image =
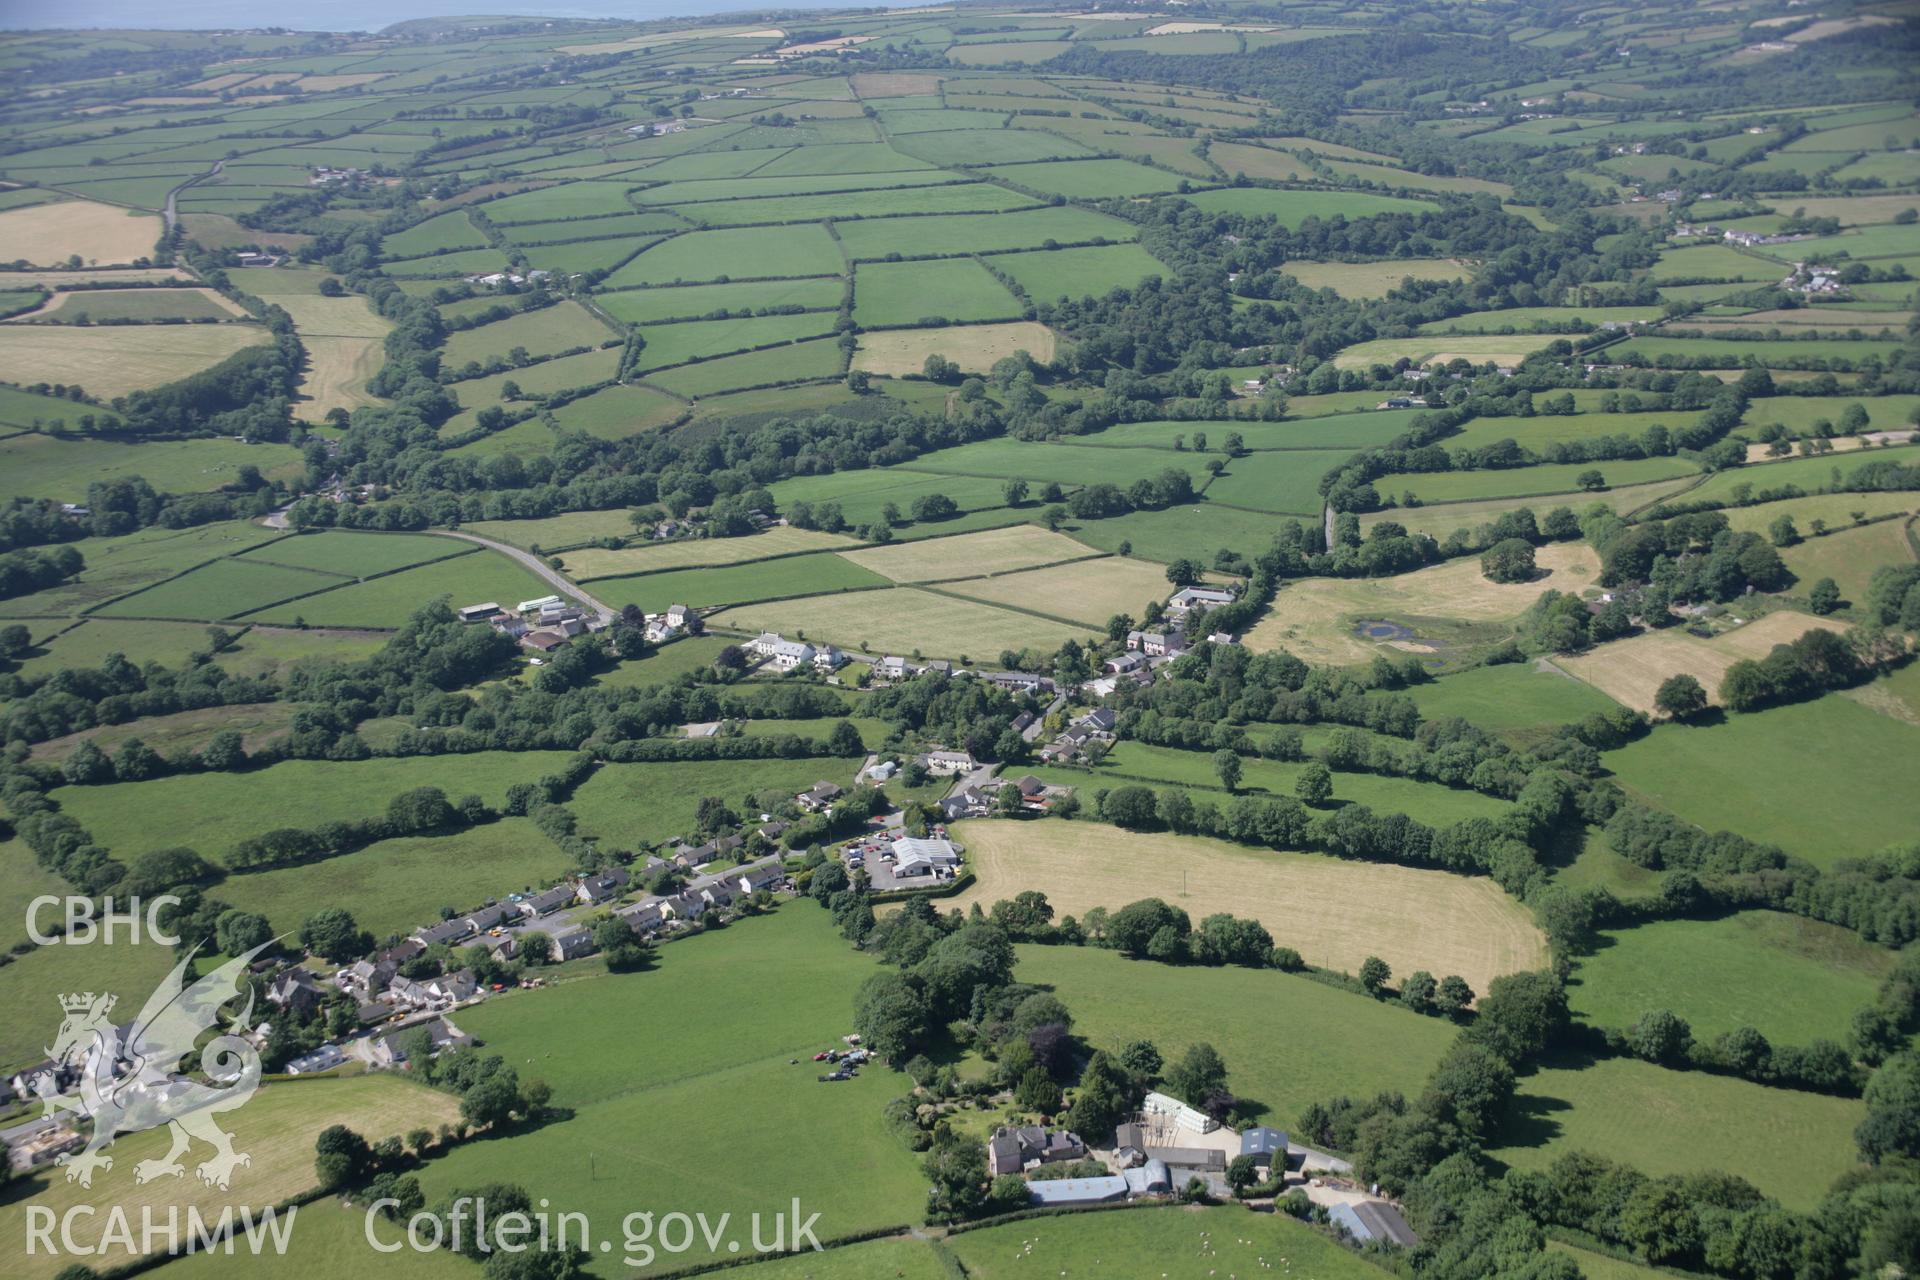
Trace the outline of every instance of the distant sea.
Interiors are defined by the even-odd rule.
[[[755,11],[749,0],[661,0],[621,3],[611,0],[574,0],[553,4],[530,3],[524,10],[495,0],[324,0],[311,4],[258,3],[251,0],[177,0],[164,4],[126,0],[0,0],[0,29],[99,28],[205,30],[276,26],[296,30],[374,32],[394,23],[413,19],[505,13],[531,17],[649,20]],[[856,7],[824,0],[784,0],[759,11]],[[925,0],[857,0],[857,7],[907,7]]]

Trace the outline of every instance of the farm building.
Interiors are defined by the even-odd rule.
[[[1028,1192],[1033,1203],[1046,1206],[1085,1205],[1110,1202],[1125,1199],[1129,1193],[1128,1181],[1118,1175],[1094,1178],[1033,1181],[1028,1183]]]
[[[1197,1133],[1210,1133],[1220,1127],[1218,1121],[1181,1101],[1156,1091],[1149,1091],[1143,1101],[1142,1110],[1147,1118],[1168,1120],[1176,1126]]]
[[[486,602],[462,607],[457,612],[458,619],[464,623],[484,622],[493,619],[504,611],[497,602]]]
[[[1126,1169],[1120,1174],[1127,1184],[1129,1196],[1137,1196],[1168,1193],[1172,1186],[1170,1169],[1162,1161],[1151,1159],[1139,1166]]]
[[[1169,598],[1166,608],[1169,614],[1183,615],[1197,607],[1211,608],[1230,603],[1236,598],[1233,592],[1220,588],[1190,586],[1181,589]]]
[[[1241,1132],[1240,1154],[1253,1157],[1256,1164],[1270,1166],[1276,1155],[1284,1165],[1289,1143],[1289,1135],[1285,1132],[1262,1126],[1253,1126]]]
[[[1405,1249],[1419,1244],[1419,1238],[1395,1206],[1382,1201],[1367,1201],[1356,1204],[1335,1204],[1328,1209],[1329,1221],[1360,1242],[1382,1241]]]
[[[961,856],[951,842],[943,839],[903,837],[893,841],[892,850],[895,856],[894,874],[899,878],[950,874],[961,865]]]

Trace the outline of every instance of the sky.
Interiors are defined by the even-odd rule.
[[[373,31],[409,19],[503,13],[571,18],[608,18],[644,20],[733,12],[752,8],[750,0],[561,0],[509,8],[483,0],[319,0],[316,4],[262,3],[257,0],[171,0],[164,4],[132,0],[0,0],[0,29],[57,28],[222,29],[276,26],[299,30]],[[778,9],[845,8],[848,0],[781,0]],[[861,7],[906,5],[916,0],[857,0]]]

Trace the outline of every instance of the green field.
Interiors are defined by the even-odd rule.
[[[1339,466],[1351,455],[1348,450],[1324,451],[1300,449],[1249,454],[1229,461],[1227,470],[1212,482],[1206,489],[1208,501],[1258,510],[1311,516],[1320,512],[1322,501],[1318,485],[1322,476]]]
[[[1909,841],[1920,826],[1920,792],[1888,785],[1869,762],[1910,758],[1920,747],[1920,728],[1869,710],[1848,699],[1830,695],[1816,701],[1728,717],[1723,723],[1701,727],[1663,725],[1633,744],[1605,754],[1604,761],[1625,789],[1710,831],[1735,830],[1821,866],[1876,851],[1894,842]]]
[[[656,972],[587,978],[549,991],[504,997],[464,1014],[462,1025],[516,1065],[523,1078],[543,1077],[572,1117],[497,1144],[469,1145],[432,1164],[422,1177],[429,1201],[451,1188],[498,1180],[504,1167],[535,1196],[610,1224],[637,1210],[783,1212],[802,1185],[822,1238],[912,1221],[920,1214],[924,1188],[914,1155],[886,1132],[880,1105],[901,1090],[899,1078],[877,1068],[831,1088],[816,1084],[810,1056],[846,1031],[853,992],[874,964],[846,946],[823,911],[798,901],[767,919],[757,919],[664,948]],[[617,1253],[595,1260],[596,1275],[626,1274]],[[686,1264],[702,1254],[656,1258],[652,1270]],[[831,1180],[811,1176],[823,1166],[835,1170]],[[760,1141],[770,1131],[785,1135],[779,1144]]]
[[[964,513],[1002,507],[1005,501],[1002,481],[986,477],[951,476],[898,468],[887,468],[809,476],[799,476],[777,482],[769,488],[783,511],[802,501],[816,505],[827,500],[839,504],[848,523],[859,526],[879,519],[886,504],[896,505],[902,513],[910,512],[913,498],[938,492],[952,498]],[[1020,523],[1038,512],[1034,507],[1021,511],[1006,509],[1007,523]],[[944,531],[952,529],[951,521],[928,527]]]
[[[1523,1169],[1540,1169],[1567,1151],[1582,1150],[1628,1164],[1651,1176],[1711,1171],[1733,1171],[1790,1208],[1811,1209],[1834,1179],[1857,1161],[1850,1133],[1865,1112],[1858,1100],[1769,1088],[1730,1077],[1667,1069],[1626,1058],[1548,1065],[1521,1079],[1510,1116],[1489,1147],[1493,1158]]]
[[[673,422],[687,411],[679,399],[647,387],[635,385],[620,385],[609,387],[550,411],[557,429],[564,432],[578,431],[603,439],[619,439]]]
[[[450,334],[445,347],[445,359],[451,367],[459,368],[474,360],[484,364],[492,360],[509,358],[510,352],[519,349],[534,357],[553,355],[580,347],[593,348],[609,342],[616,335],[577,302],[563,301],[552,306],[525,312],[507,319]]]
[[[983,183],[893,188],[867,192],[726,200],[673,206],[678,215],[708,226],[742,226],[752,224],[795,224],[831,218],[838,220],[867,219],[909,215],[988,213],[1034,206],[1035,200],[1000,187]]]
[[[148,850],[188,843],[216,862],[240,839],[280,826],[314,827],[328,820],[379,815],[394,796],[415,786],[440,785],[453,799],[474,792],[498,808],[509,784],[551,772],[570,757],[562,752],[483,752],[455,756],[384,758],[346,762],[293,760],[239,773],[185,774],[145,781],[57,789],[54,794],[63,808],[120,857],[128,859]]]
[[[1121,159],[1097,159],[1072,162],[998,166],[983,171],[998,178],[1051,195],[1057,194],[1072,199],[1099,199],[1113,197],[1153,195],[1172,191],[1183,179],[1178,175]]]
[[[1378,1280],[1388,1273],[1325,1234],[1282,1214],[1244,1212],[1234,1206],[1197,1211],[1174,1207],[1149,1207],[1117,1212],[1064,1215],[952,1235],[944,1246],[967,1266],[967,1275],[984,1280],[1052,1280],[1057,1276],[1103,1275],[1119,1268],[1115,1260],[1134,1259],[1144,1275],[1162,1266],[1179,1275],[1254,1275],[1264,1272],[1323,1280]]]
[[[1387,1089],[1413,1092],[1455,1034],[1444,1021],[1424,1017],[1299,977],[1241,969],[1194,969],[1137,961],[1097,948],[1022,946],[1017,972],[1021,981],[1048,984],[1074,1014],[1075,1032],[1093,1047],[1114,1050],[1131,1039],[1151,1038],[1170,1062],[1196,1041],[1212,1043],[1227,1063],[1229,1088],[1245,1103],[1262,1108],[1262,1122],[1283,1128],[1294,1124],[1303,1106],[1344,1093],[1359,1099]],[[1261,1009],[1261,1019],[1248,1020],[1243,1013]],[[1274,1027],[1286,1027],[1283,1037],[1271,1034]]]
[[[346,530],[326,530],[285,537],[245,554],[245,562],[264,562],[349,576],[365,576],[466,553],[473,544],[429,535],[368,533]]]
[[[859,266],[855,278],[854,320],[864,327],[910,325],[932,319],[965,322],[1019,319],[1022,304],[981,265],[970,259],[952,259],[920,263],[871,263]]]
[[[1328,219],[1337,214],[1353,219],[1389,212],[1422,212],[1436,207],[1424,201],[1349,192],[1313,191],[1283,191],[1245,187],[1206,191],[1178,197],[1205,211],[1273,217],[1284,226],[1296,228],[1308,218]]]
[[[1898,430],[1911,426],[1911,416],[1920,406],[1920,395],[1904,395],[1816,397],[1783,395],[1750,401],[1738,432],[1751,438],[1755,428],[1768,424],[1778,424],[1792,435],[1812,434],[1816,422],[1824,419],[1837,427],[1842,415],[1856,404],[1868,415],[1869,430]]]
[[[278,931],[292,931],[321,904],[343,906],[378,939],[435,922],[444,908],[467,910],[508,893],[547,887],[571,869],[571,860],[526,819],[508,818],[449,836],[385,840],[352,853],[295,867],[227,877],[215,892],[235,907],[264,914]],[[482,787],[493,793],[485,798],[497,806],[504,793],[498,778],[483,770],[472,780],[452,770],[439,783],[454,797]],[[457,878],[443,874],[448,867],[459,867]]]
[[[1523,418],[1509,417],[1479,418],[1468,422],[1458,434],[1447,436],[1443,443],[1454,450],[1480,448],[1509,438],[1532,450],[1544,445],[1622,435],[1638,440],[1650,426],[1659,425],[1674,431],[1692,425],[1700,415],[1697,411],[1647,411],[1643,412],[1580,412],[1570,415],[1538,415]]]
[[[647,250],[605,279],[601,288],[611,290],[634,286],[736,279],[819,276],[837,273],[843,269],[843,258],[834,240],[820,226],[796,226],[774,233],[756,229],[702,231],[674,237]]]
[[[1152,478],[1167,469],[1186,470],[1198,486],[1204,478],[1203,461],[1195,455],[1156,450],[1088,449],[1075,444],[1037,443],[998,438],[924,454],[912,463],[915,470],[950,475],[1026,479],[1032,482],[1056,481],[1064,485],[1111,483],[1124,488],[1141,478]]]
[[[320,595],[261,610],[247,620],[262,622],[305,622],[310,625],[340,627],[398,627],[423,604],[436,597],[449,596],[454,607],[488,600],[513,601],[542,597],[552,592],[551,585],[500,555],[485,552],[421,566],[360,583],[339,586]]]
[[[348,580],[341,575],[313,570],[286,568],[251,560],[227,559],[209,564],[177,578],[112,603],[99,611],[104,617],[216,620],[229,618],[282,601],[339,586]]]
[[[121,290],[103,289],[59,294],[50,308],[26,318],[35,322],[54,321],[63,323],[144,322],[176,321],[193,322],[223,322],[245,317],[238,309],[211,291],[187,288],[146,288]]]
[[[357,1278],[371,1280],[475,1280],[480,1270],[463,1256],[446,1249],[420,1252],[402,1247],[392,1254],[375,1250],[366,1244],[367,1215],[364,1209],[324,1199],[300,1207],[285,1254],[267,1251],[256,1257],[244,1251],[235,1254],[199,1253],[175,1259],[166,1264],[168,1280],[301,1280],[334,1263],[350,1258]],[[403,1230],[378,1218],[375,1230],[384,1244],[404,1244]]]
[[[1428,825],[1443,826],[1472,818],[1497,818],[1509,810],[1507,803],[1476,792],[1391,776],[1343,772],[1334,775],[1334,798],[1341,803],[1365,805],[1378,813],[1404,813]],[[1037,771],[1051,780],[1076,785],[1110,777],[1113,786],[1129,780],[1221,791],[1210,753],[1123,741],[1115,744],[1096,770],[1039,767]],[[1243,794],[1291,796],[1304,765],[1244,756],[1242,779],[1237,790]],[[1223,795],[1214,795],[1215,803],[1224,803]]]
[[[468,219],[464,211],[457,210],[426,219],[403,231],[384,237],[381,241],[381,252],[389,258],[407,258],[449,250],[486,247],[488,241]]]
[[[677,395],[695,399],[724,392],[805,380],[838,377],[845,361],[835,342],[822,338],[756,352],[723,357],[651,375],[648,381]]]
[[[689,286],[677,288],[633,289],[606,294],[599,299],[599,305],[621,322],[644,324],[704,318],[719,310],[738,312],[780,306],[799,306],[811,309],[837,309],[845,288],[838,277],[782,281]]]
[[[820,757],[794,760],[762,759],[604,765],[577,790],[568,805],[580,816],[582,832],[628,845],[653,843],[691,833],[699,798],[716,795],[736,806],[746,794],[769,790],[795,795],[823,778],[845,784],[860,767],[861,760]],[[709,663],[716,649],[687,646],[689,656]],[[685,641],[665,649],[665,653],[677,655]],[[645,670],[657,659],[649,659],[635,665]],[[910,793],[896,788],[896,798]],[[834,721],[824,720],[819,723],[829,728]]]
[[[241,467],[251,465],[270,478],[297,479],[305,470],[298,451],[280,443],[251,445],[224,438],[123,443],[22,433],[0,441],[0,499],[26,497],[84,503],[89,484],[139,475],[158,490],[177,493],[213,492],[236,481]]]
[[[1641,459],[1618,459],[1596,463],[1550,464],[1495,470],[1477,470],[1428,473],[1396,473],[1377,477],[1373,483],[1380,493],[1398,498],[1405,492],[1413,492],[1422,504],[1469,502],[1497,498],[1565,495],[1563,501],[1570,505],[1589,500],[1606,500],[1606,489],[1589,495],[1581,490],[1577,477],[1590,470],[1600,471],[1608,490],[1697,474],[1697,465],[1679,457],[1654,457]]]
[[[653,613],[677,602],[696,606],[722,605],[887,585],[889,581],[829,551],[731,566],[672,570],[632,577],[598,579],[593,586],[594,594],[616,609],[632,602]]]
[[[1527,664],[1516,663],[1470,669],[1415,686],[1407,691],[1426,720],[1459,717],[1519,742],[1537,739],[1555,726],[1577,722],[1587,715],[1614,707],[1612,700],[1584,683],[1554,671],[1543,671]]]
[[[1249,556],[1258,554],[1271,544],[1279,520],[1270,514],[1200,502],[1154,511],[1137,511],[1113,518],[1073,522],[1061,526],[1079,540],[1117,554],[1124,542],[1132,554],[1164,562],[1187,556],[1209,564],[1217,550],[1224,548]]]
[[[1734,489],[1744,486],[1757,493],[1793,485],[1810,492],[1825,488],[1862,466],[1884,460],[1896,460],[1909,466],[1920,457],[1920,448],[1910,447],[1880,448],[1806,458],[1796,458],[1735,468],[1717,473],[1688,494],[1688,499],[1731,502]]]
[[[1132,287],[1148,276],[1165,276],[1169,270],[1166,265],[1135,244],[1117,245],[995,255],[987,259],[989,265],[1013,278],[1035,303],[1051,302],[1062,297],[1101,296],[1113,288]]]
[[[85,538],[71,544],[84,556],[87,566],[76,580],[26,596],[0,601],[0,616],[70,615],[215,559],[280,536],[277,532],[244,522],[223,522],[185,530],[173,530],[157,527],[116,538]]]
[[[1841,927],[1778,912],[1749,911],[1711,921],[1664,920],[1603,934],[1596,953],[1579,959],[1568,994],[1574,1012],[1597,1027],[1624,1028],[1649,1010],[1666,1009],[1686,1019],[1702,1042],[1744,1026],[1756,1028],[1774,1044],[1804,1045],[1818,1038],[1845,1044],[1854,1012],[1873,1003],[1879,982],[1893,963],[1894,954]]]
[[[643,372],[730,353],[822,336],[831,332],[835,318],[832,312],[820,311],[800,314],[698,321],[646,327],[643,334],[647,344],[636,367]]]
[[[862,261],[883,259],[893,254],[908,257],[969,252],[978,253],[1045,247],[1050,242],[1068,245],[1101,240],[1118,242],[1135,240],[1137,233],[1131,225],[1099,213],[1073,208],[1051,208],[995,214],[954,214],[905,219],[867,220],[846,223],[837,227],[841,242],[849,258]]]
[[[1708,361],[1707,367],[1743,367],[1749,358],[1761,363],[1799,364],[1810,361],[1840,360],[1857,364],[1872,357],[1883,363],[1899,349],[1897,344],[1887,341],[1834,338],[1778,340],[1697,337],[1636,337],[1607,351],[1614,358],[1640,357],[1655,365],[1668,356],[1688,365]]]
[[[1843,600],[1858,605],[1867,599],[1873,574],[1882,567],[1911,565],[1916,557],[1906,521],[1896,519],[1854,528],[1843,527],[1822,537],[1811,537],[1782,551],[1782,559],[1798,580],[1796,593],[1804,595],[1815,582],[1831,578],[1840,589]],[[1920,502],[1920,495],[1906,494],[1910,501]]]

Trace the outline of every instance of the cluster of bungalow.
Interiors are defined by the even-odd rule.
[[[764,660],[775,669],[784,672],[808,667],[826,674],[836,670],[847,662],[846,656],[829,644],[817,648],[803,641],[791,641],[776,633],[763,633],[747,643],[745,647],[750,653]]]
[[[1115,738],[1116,714],[1108,708],[1097,708],[1075,720],[1057,737],[1041,749],[1038,754],[1042,763],[1057,763],[1075,760],[1085,755],[1092,744],[1112,742]]]

